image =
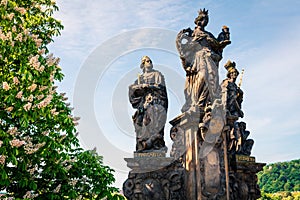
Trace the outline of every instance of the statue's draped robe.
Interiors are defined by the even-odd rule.
[[[193,107],[197,106],[201,108],[205,107],[208,102],[212,102],[216,99],[220,99],[220,91],[218,69],[219,62],[221,59],[221,52],[215,49],[213,45],[205,38],[209,37],[216,40],[212,34],[208,32],[204,31],[202,35],[198,37],[196,36],[192,37],[180,32],[177,37],[177,46],[181,55],[184,60],[184,68],[187,73],[185,87],[185,95],[186,101],[182,109],[182,113],[186,111]],[[183,39],[187,39],[188,42],[184,44],[181,43]]]
[[[129,87],[129,100],[133,107],[137,109],[137,110],[133,117],[134,127],[135,127],[137,143],[136,148],[137,151],[142,150],[147,150],[151,149],[158,150],[165,147],[165,143],[163,138],[164,134],[164,126],[166,122],[167,114],[168,103],[167,94],[164,77],[159,71],[155,70],[151,70],[150,72],[145,72],[140,76],[140,80],[136,80],[134,84]],[[148,84],[148,87],[137,87],[138,83],[143,84]]]

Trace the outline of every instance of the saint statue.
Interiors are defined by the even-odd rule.
[[[251,151],[254,143],[254,140],[252,139],[248,139],[249,134],[250,136],[250,131],[246,130],[246,123],[244,122],[235,122],[233,127],[230,132],[229,139],[229,143],[228,147],[229,153],[234,154],[245,155],[249,156],[251,155]]]
[[[196,110],[203,110],[210,103],[217,99],[220,99],[221,89],[220,91],[218,70],[219,62],[222,58],[223,49],[230,43],[229,32],[229,28],[226,26],[223,27],[222,33],[220,33],[218,39],[211,33],[205,30],[209,20],[208,15],[208,11],[204,9],[200,9],[199,13],[194,22],[196,26],[194,30],[189,29],[184,29],[178,33],[176,41],[177,48],[179,52],[183,67],[186,72],[186,79],[185,90],[184,90],[186,102],[182,108],[182,113],[191,109]]]
[[[133,84],[129,86],[129,98],[131,105],[132,103],[133,108],[137,109],[133,117],[133,121],[135,129],[136,135],[136,152],[149,152],[154,150],[167,151],[167,147],[165,146],[164,135],[164,127],[166,122],[167,116],[168,101],[167,94],[164,77],[161,72],[154,69],[153,68],[152,60],[147,56],[143,56],[141,62],[140,68],[141,68],[143,73],[139,75],[137,80]]]
[[[236,83],[237,76],[239,75],[239,71],[236,69],[236,65],[235,62],[231,62],[230,59],[224,66],[227,71],[227,78],[223,81],[221,85],[222,87],[224,97],[226,102],[225,101],[226,107],[225,105],[227,112],[227,117],[231,117],[229,118],[235,117],[237,120],[239,117],[243,118],[244,114],[242,110],[241,110],[243,98],[243,92],[240,88]]]

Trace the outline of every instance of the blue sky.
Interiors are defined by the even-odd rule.
[[[55,55],[61,58],[61,64],[66,78],[59,84],[59,90],[67,92],[68,97],[75,108],[74,113],[81,118],[78,128],[82,145],[90,149],[96,146],[99,153],[104,156],[104,162],[116,170],[116,186],[120,188],[122,183],[126,178],[128,170],[123,157],[132,157],[135,144],[135,138],[130,116],[134,113],[130,106],[127,95],[128,85],[134,81],[139,71],[140,58],[144,55],[148,55],[152,58],[155,68],[161,71],[165,74],[170,104],[168,112],[168,121],[179,114],[183,101],[184,72],[181,66],[175,47],[175,35],[183,28],[194,27],[193,23],[199,9],[204,8],[209,10],[210,21],[206,29],[217,36],[224,24],[230,27],[232,44],[224,50],[223,59],[220,63],[220,79],[225,78],[226,71],[223,67],[225,62],[229,59],[235,61],[239,70],[245,68],[245,73],[242,88],[245,94],[243,106],[245,117],[241,120],[247,122],[247,128],[251,133],[249,137],[255,140],[252,154],[256,157],[257,161],[266,163],[284,161],[300,158],[300,105],[300,88],[299,84],[300,62],[299,56],[300,48],[300,2],[296,0],[281,1],[277,0],[254,0],[248,1],[218,0],[192,1],[176,0],[150,0],[145,2],[134,0],[123,1],[119,0],[105,1],[100,0],[71,1],[58,1],[60,11],[55,14],[56,18],[60,19],[65,27],[61,36],[56,38],[50,49]],[[171,145],[169,138],[169,124],[165,130],[166,142]]]

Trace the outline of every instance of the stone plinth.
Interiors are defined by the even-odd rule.
[[[159,170],[166,167],[171,164],[174,160],[175,159],[168,157],[170,158],[165,157],[165,152],[161,152],[157,151],[159,152],[136,153],[135,151],[134,156],[134,158],[125,158],[123,159],[127,162],[127,166],[131,169],[131,172],[136,173],[142,173],[154,171]]]
[[[242,155],[236,155],[235,160],[234,167],[235,168],[231,170],[229,174],[230,178],[230,200],[240,200],[257,199],[261,196],[259,187],[257,184],[257,176],[256,174],[263,169],[263,167],[267,164],[263,163],[256,163],[255,161],[255,157],[248,156]]]
[[[184,181],[184,169],[179,162],[175,161],[174,162],[174,158],[166,157],[164,152],[154,152],[140,153],[134,152],[134,158],[125,158],[127,165],[131,170],[129,173],[128,178],[123,185],[123,190],[124,194],[128,200],[185,200]]]

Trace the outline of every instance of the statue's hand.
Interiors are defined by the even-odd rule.
[[[144,88],[148,88],[149,86],[149,84],[141,84],[141,87]]]
[[[228,45],[232,43],[231,42],[230,40],[225,40],[220,42],[220,46],[223,48]]]
[[[136,85],[132,85],[131,87],[133,90],[140,89],[142,86],[142,84],[134,84]]]
[[[137,85],[133,85],[130,87],[134,90],[140,90],[148,88],[159,88],[158,84],[135,84]]]
[[[136,85],[132,85],[131,88],[134,90],[141,90],[149,87],[149,84],[134,84]]]

